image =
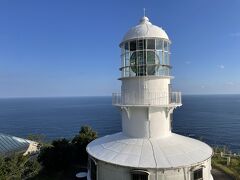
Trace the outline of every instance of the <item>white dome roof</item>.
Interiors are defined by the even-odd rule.
[[[87,152],[93,157],[101,161],[122,166],[134,167],[145,168],[170,168],[185,167],[194,165],[200,162],[206,161],[212,156],[213,152],[211,148],[206,144],[202,142],[197,140],[172,133],[170,136],[164,138],[154,139],[130,138],[126,136],[121,133],[110,135],[99,138],[91,142],[87,147]]]
[[[131,28],[125,35],[122,41],[123,42],[133,39],[144,38],[161,38],[169,40],[169,38],[166,32],[161,28],[152,24],[147,17],[144,16],[140,21],[140,24]]]

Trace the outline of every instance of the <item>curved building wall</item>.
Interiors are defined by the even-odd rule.
[[[163,106],[169,104],[169,90],[170,78],[158,78],[142,77],[137,78],[122,79],[122,89],[121,93],[123,98],[123,103],[128,107],[122,109],[122,125],[123,133],[130,137],[145,138],[152,138],[163,137],[169,135],[171,131],[170,112],[166,110]]]
[[[164,137],[170,135],[171,131],[171,127],[170,112],[165,109],[161,107],[129,107],[127,108],[123,108],[122,113],[122,130],[125,135],[130,137],[141,138],[153,138]]]
[[[182,167],[171,169],[143,169],[148,172],[149,172],[149,176],[148,180],[193,180],[193,172],[198,169],[201,168],[203,169],[203,180],[212,180],[211,169],[211,159],[209,159],[205,161],[193,166],[189,167]],[[131,175],[132,170],[141,169],[139,168],[124,167],[107,163],[100,161],[97,160],[97,180],[132,180]]]
[[[128,96],[129,94],[129,98],[135,98],[136,96],[136,100],[142,101],[147,98],[144,95],[144,93],[149,93],[149,95],[155,95],[155,97],[164,97],[168,95],[169,91],[170,78],[169,77],[163,78],[157,78],[143,77],[139,77],[137,78],[128,78],[122,79],[122,84],[121,91],[122,95]]]

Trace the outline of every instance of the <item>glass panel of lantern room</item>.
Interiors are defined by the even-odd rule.
[[[136,73],[138,71],[133,71],[132,67],[127,69],[129,69],[129,75],[130,77],[134,77],[137,76]],[[137,69],[136,66],[135,69]]]
[[[145,52],[143,51],[138,51],[137,54],[137,76],[142,76],[146,75],[146,63]]]
[[[154,75],[155,73],[155,64],[156,64],[155,60],[156,60],[155,56],[156,56],[154,51],[147,51],[147,71],[148,75]]]
[[[157,68],[156,65],[147,65],[147,71],[148,75],[151,75],[149,76],[153,75],[157,75],[157,71],[156,73]]]
[[[168,53],[168,42],[166,41],[164,41],[164,51],[167,51]]]
[[[137,64],[140,65],[144,65],[145,63],[144,52],[142,51],[138,51],[137,54],[137,62],[138,60]]]
[[[129,77],[130,76],[129,71],[129,67],[125,67],[124,70],[124,77]]]
[[[124,66],[129,66],[129,60],[130,56],[129,52],[130,54],[129,47],[129,42],[126,42],[124,45],[125,52],[124,57],[125,55],[125,59]]]
[[[163,76],[167,75],[167,72],[165,67],[161,66],[160,66],[158,70],[159,70],[158,73],[158,75]]]
[[[166,65],[170,65],[170,53],[168,51],[168,64]]]
[[[160,65],[157,69],[157,70],[156,74],[159,76],[161,76],[161,72],[160,74],[161,70],[161,66]]]
[[[155,61],[155,56],[156,56],[154,51],[147,51],[147,64],[156,64]]]
[[[130,41],[130,51],[136,51],[136,41]]]
[[[124,67],[125,65],[125,54],[121,54],[121,67]]]
[[[123,45],[125,46],[125,50],[128,51],[129,51],[129,42],[127,42]]]
[[[125,50],[123,45],[121,45],[121,54],[122,56],[125,52]]]
[[[156,50],[156,57],[158,60],[158,64],[163,64],[163,54],[162,50]],[[156,62],[157,64],[157,61]]]
[[[130,57],[130,70],[135,73],[136,73],[137,69],[137,58],[136,51],[132,51],[134,52],[131,52]]]
[[[163,41],[160,39],[156,39],[156,49],[158,50],[162,50],[163,48]]]
[[[138,40],[137,43],[137,50],[141,50],[145,49],[145,40]]]
[[[125,54],[125,66],[129,66],[130,64],[130,54],[131,53],[127,52]]]
[[[147,49],[150,49],[155,50],[155,39],[148,39],[147,42]]]
[[[166,76],[170,76],[170,68],[169,67],[165,67],[165,74]]]
[[[168,52],[164,51],[164,64],[166,65],[170,64],[169,63],[168,54],[169,56]]]

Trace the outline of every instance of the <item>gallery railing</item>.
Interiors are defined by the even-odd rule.
[[[137,92],[132,93],[126,92],[122,94],[120,93],[113,93],[112,96],[112,104],[118,106],[180,106],[182,103],[181,96],[181,92],[162,93],[163,92],[143,92],[135,93]]]

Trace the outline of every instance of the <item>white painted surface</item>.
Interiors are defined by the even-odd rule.
[[[147,17],[143,17],[140,21],[140,23],[136,26],[132,27],[125,35],[122,41],[123,42],[134,39],[145,38],[159,38],[169,40],[169,38],[166,32],[161,28],[152,24]]]
[[[128,107],[126,108],[122,108],[122,128],[123,134],[130,137],[139,138],[157,138],[169,136],[171,132],[171,130],[170,115],[171,111],[167,111],[166,108],[156,107]]]
[[[178,99],[180,103],[173,104],[171,98],[170,74],[167,76],[140,76],[119,78],[122,82],[121,93],[121,100],[116,95],[116,105],[121,107],[122,113],[122,128],[123,132],[99,138],[91,142],[87,147],[87,151],[90,156],[96,160],[97,164],[97,172],[98,180],[130,180],[131,176],[130,172],[134,169],[142,169],[146,170],[150,173],[149,180],[192,180],[193,176],[193,169],[203,167],[203,180],[212,180],[211,171],[211,157],[213,153],[212,149],[206,144],[200,141],[187,137],[182,136],[171,132],[171,128],[170,115],[175,107],[181,106],[181,99]],[[136,39],[149,39],[147,38],[164,39],[170,41],[165,31],[161,28],[150,23],[148,17],[143,17],[138,25],[130,29],[124,37],[122,43]]]
[[[173,133],[166,137],[162,138],[155,139],[141,138],[130,138],[125,136],[121,133],[117,133],[117,134],[106,136],[98,139],[90,143],[87,147],[87,151],[89,155],[97,159],[105,162],[122,166],[142,168],[175,168],[185,166],[190,166],[204,161],[208,159],[212,156],[212,149],[206,144],[200,141],[190,138],[179,135]]]
[[[149,131],[149,123],[147,115],[148,113],[148,108],[140,108],[130,107],[126,109],[123,109],[122,112],[122,128],[123,134],[130,137],[141,138],[148,137],[150,136]]]
[[[170,82],[170,78],[164,78],[144,77],[135,77],[137,78],[123,79],[122,80],[121,93],[113,93],[113,105],[120,106],[160,106],[164,107],[173,106],[181,106],[181,92],[170,92],[169,88]]]
[[[181,97],[177,96],[179,100],[174,103],[170,102],[170,98],[172,102],[172,93],[169,93],[170,78],[163,78],[141,77],[135,77],[137,78],[126,79],[122,80],[121,94],[121,98],[120,106],[127,106],[122,109],[122,126],[123,134],[130,137],[141,138],[156,138],[168,136],[171,132],[170,115],[174,107],[181,106]],[[179,93],[180,96],[182,95]]]
[[[193,180],[193,170],[203,167],[203,179],[206,180],[212,180],[212,177],[210,172],[211,170],[211,161],[209,160],[204,160],[206,161],[200,163],[195,166],[189,166],[177,168],[163,169],[145,169],[143,170],[149,172],[149,180]],[[104,161],[98,161],[97,159],[97,170],[98,180],[131,180],[131,171],[137,169],[135,168],[127,167],[115,165],[103,162]]]
[[[125,104],[145,104],[147,103],[151,105],[156,104],[168,104],[169,96],[169,91],[168,86],[170,83],[170,78],[160,79],[153,78],[149,77],[141,78],[136,77],[138,78],[126,79],[122,80],[121,93]]]

